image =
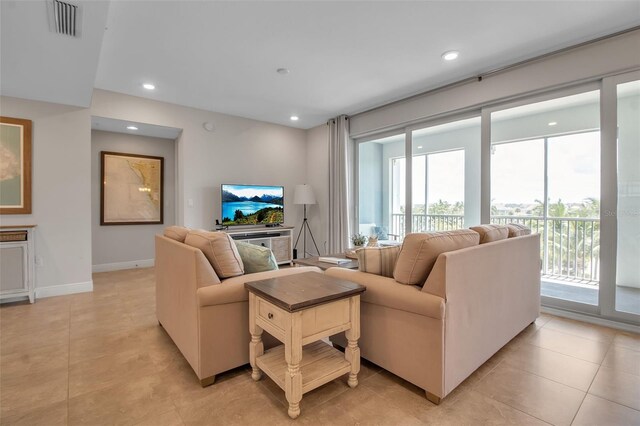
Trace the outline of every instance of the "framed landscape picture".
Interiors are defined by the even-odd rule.
[[[164,158],[151,156],[101,151],[101,225],[120,225],[163,224],[163,166]]]
[[[0,214],[31,214],[31,172],[32,124],[30,120],[6,117],[0,117]]]

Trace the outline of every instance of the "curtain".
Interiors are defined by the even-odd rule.
[[[349,137],[349,124],[347,116],[341,115],[334,119],[329,120],[329,206],[328,226],[329,230],[328,247],[328,253],[342,253],[348,248],[352,228],[350,223],[352,210],[353,178],[351,171],[350,162],[353,157],[353,144]]]

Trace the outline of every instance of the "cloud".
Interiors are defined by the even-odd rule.
[[[11,151],[4,147],[0,146],[0,181],[10,180],[20,175],[21,169],[20,164],[17,158]]]

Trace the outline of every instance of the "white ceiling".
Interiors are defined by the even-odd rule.
[[[42,30],[45,2],[2,2],[1,94],[87,106],[87,94],[94,87],[219,112],[308,129],[340,113],[352,114],[499,67],[624,29],[640,25],[640,1],[480,1],[386,2],[374,1],[224,2],[202,1],[111,1],[105,24],[99,24],[108,7],[105,2],[94,1],[81,3],[86,16],[82,38],[75,45],[91,44],[93,50],[69,57],[68,41]],[[445,63],[439,56],[451,48],[462,52],[459,60]],[[158,86],[154,92],[145,91],[140,85],[149,80]],[[284,76],[275,72],[282,66],[292,71]],[[293,113],[301,118],[295,123],[288,119]],[[96,34],[106,26],[103,38]]]
[[[175,140],[183,130],[177,128],[161,126],[150,124],[130,121],[126,121],[98,116],[91,116],[91,128],[94,130],[104,131],[142,136]],[[129,126],[137,127],[137,130],[131,130],[126,128]]]

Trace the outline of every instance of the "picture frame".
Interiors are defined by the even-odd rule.
[[[101,151],[101,188],[100,225],[104,226],[113,225],[130,225],[163,224],[164,184],[164,158],[153,156],[116,152]]]
[[[32,214],[32,120],[0,116],[0,173],[0,214]]]

